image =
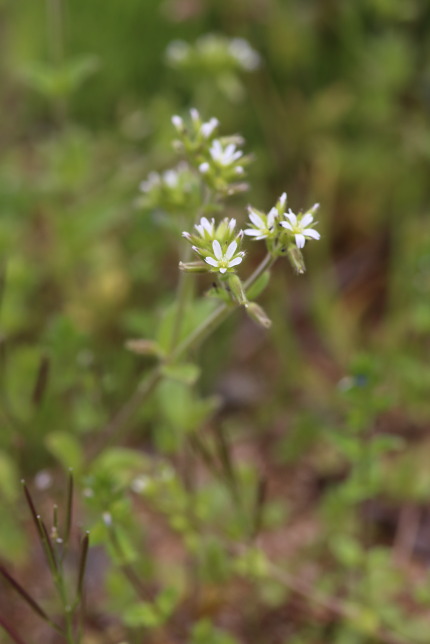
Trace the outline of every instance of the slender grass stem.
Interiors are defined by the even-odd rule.
[[[3,629],[9,636],[14,643],[17,644],[26,644],[24,641],[11,625],[1,616],[0,617],[0,625]]]

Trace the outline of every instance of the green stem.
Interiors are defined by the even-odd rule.
[[[118,413],[104,429],[102,433],[102,441],[91,450],[89,456],[90,460],[112,443],[120,431],[124,432],[124,428],[138,408],[150,395],[163,377],[163,364],[155,367],[144,381],[140,383],[130,398]],[[232,305],[223,304],[218,307],[193,331],[166,357],[164,364],[174,362],[190,350],[195,348],[229,316],[236,307]],[[262,274],[274,264],[277,258],[268,253],[244,284],[245,290],[250,288]]]
[[[173,325],[172,334],[170,342],[170,352],[173,351],[177,344],[180,336],[184,314],[189,297],[190,290],[189,288],[190,282],[189,275],[182,271],[180,273],[176,295],[176,305]],[[187,244],[182,261],[186,263],[190,261],[191,257],[191,247],[187,242]]]
[[[172,333],[169,349],[170,353],[173,352],[178,343],[181,331],[184,314],[188,302],[190,298],[190,276],[181,271],[180,273],[176,295],[176,305]],[[202,204],[195,216],[195,223],[202,217],[208,204],[210,203],[212,194],[208,188],[202,186]],[[183,257],[182,262],[186,263],[190,261],[192,256],[192,247],[187,242]]]

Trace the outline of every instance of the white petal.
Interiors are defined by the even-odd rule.
[[[201,226],[208,232],[209,232],[211,235],[213,231],[214,221],[213,219],[210,223],[209,221],[206,217],[202,217],[200,221]]]
[[[197,121],[200,119],[200,115],[197,109],[195,108],[191,108],[190,110],[190,114],[193,121]]]
[[[230,144],[228,144],[224,151],[225,155],[228,157],[232,156],[234,153],[236,148],[234,144],[232,143]]]
[[[261,231],[260,230],[252,229],[245,229],[244,232],[246,235],[251,236],[259,236],[261,235]]]
[[[272,208],[269,212],[267,216],[267,227],[270,228],[274,225],[275,219],[277,218],[278,214],[278,212],[276,208]]]
[[[212,245],[215,257],[218,259],[216,260],[221,260],[223,256],[221,246],[218,240],[214,240],[212,243]]]
[[[236,225],[236,219],[232,218],[229,223],[228,226],[229,231],[232,233]]]
[[[296,234],[295,236],[296,244],[299,249],[303,248],[305,244],[305,238],[303,234]]]
[[[293,230],[293,228],[289,222],[280,222],[280,225],[289,230],[292,232]]]
[[[208,163],[206,162],[204,162],[199,165],[199,171],[203,174],[205,174],[209,171],[210,167]]]
[[[229,245],[225,254],[225,258],[228,260],[230,260],[233,256],[237,248],[237,243],[236,241],[232,241]]]
[[[203,259],[209,264],[215,267],[218,267],[218,262],[213,258],[211,257],[207,257]]]
[[[300,225],[302,228],[306,228],[313,220],[314,219],[312,214],[308,213],[301,218]]]
[[[310,210],[314,213],[319,209],[320,205],[319,203],[315,203]]]
[[[229,267],[231,267],[237,265],[241,263],[243,258],[241,257],[237,257],[235,258],[229,262]]]
[[[292,225],[295,226],[297,223],[297,218],[295,214],[290,210],[289,212],[284,215],[287,219],[288,218]]]
[[[305,229],[302,231],[303,233],[306,237],[310,237],[314,239],[319,240],[320,238],[320,234],[316,231],[313,229],[307,228],[309,229]]]
[[[279,204],[282,209],[285,205],[287,200],[287,194],[288,193],[284,192],[279,199]]]
[[[249,213],[249,218],[250,220],[256,227],[261,228],[265,228],[265,223],[262,217],[255,212],[250,210]]]
[[[219,268],[219,271],[222,273],[224,273],[228,270],[225,268]]]
[[[182,231],[182,236],[188,240],[191,240],[191,234],[185,231],[183,233]]]

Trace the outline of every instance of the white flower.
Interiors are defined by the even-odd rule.
[[[210,137],[215,129],[219,126],[219,122],[217,118],[213,117],[207,122],[202,124],[200,129],[202,134],[206,139]]]
[[[199,165],[199,170],[202,174],[206,174],[210,169],[209,163],[205,162],[204,162]]]
[[[179,182],[179,175],[177,171],[173,169],[169,169],[171,170],[167,170],[163,173],[162,178],[163,182],[170,188],[175,188],[178,186]]]
[[[200,224],[196,224],[195,227],[198,232],[202,238],[208,238],[212,239],[215,235],[215,221],[213,218],[209,221],[205,216],[200,219]]]
[[[312,223],[314,219],[313,214],[318,208],[320,204],[316,204],[304,215],[297,217],[290,208],[288,212],[283,215],[289,220],[287,221],[280,222],[283,227],[291,232],[295,237],[296,244],[299,249],[303,248],[307,238],[320,239],[320,234],[314,229],[309,227]]]
[[[200,115],[197,109],[195,108],[191,108],[190,111],[191,118],[193,122],[198,123],[200,120]]]
[[[184,123],[183,119],[179,116],[177,115],[173,115],[171,119],[171,121],[173,125],[179,133],[183,132],[184,128]]]
[[[229,46],[230,53],[243,68],[249,71],[253,71],[259,67],[261,60],[260,56],[244,38],[235,38],[230,41]]]
[[[215,256],[208,256],[204,258],[206,262],[215,268],[221,273],[226,273],[227,270],[241,263],[245,253],[243,251],[236,253],[237,247],[238,245],[236,241],[233,241],[229,244],[225,253],[222,250],[221,245],[217,239],[212,242],[213,254]]]
[[[161,182],[161,178],[158,172],[151,172],[145,180],[141,182],[139,187],[142,192],[147,193],[152,191],[156,186],[160,186]]]
[[[245,229],[244,234],[252,237],[256,240],[267,238],[272,236],[275,230],[275,221],[279,214],[276,208],[272,208],[267,215],[265,215],[249,207],[249,217],[251,224],[251,228]]]
[[[213,160],[219,165],[223,166],[227,166],[231,165],[236,161],[242,156],[242,151],[236,149],[235,144],[231,143],[224,147],[219,140],[214,140],[211,147],[209,151]]]

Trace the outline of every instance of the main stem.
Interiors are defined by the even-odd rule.
[[[223,304],[218,307],[193,331],[180,343],[175,347],[165,359],[164,363],[155,367],[150,373],[147,378],[140,383],[131,397],[118,413],[105,428],[103,432],[103,444],[96,447],[90,457],[94,457],[103,449],[112,444],[117,435],[129,421],[137,409],[149,396],[163,377],[163,366],[177,360],[187,352],[199,346],[236,308],[231,305]],[[272,267],[277,258],[268,253],[244,284],[245,290],[249,289],[264,272]]]

